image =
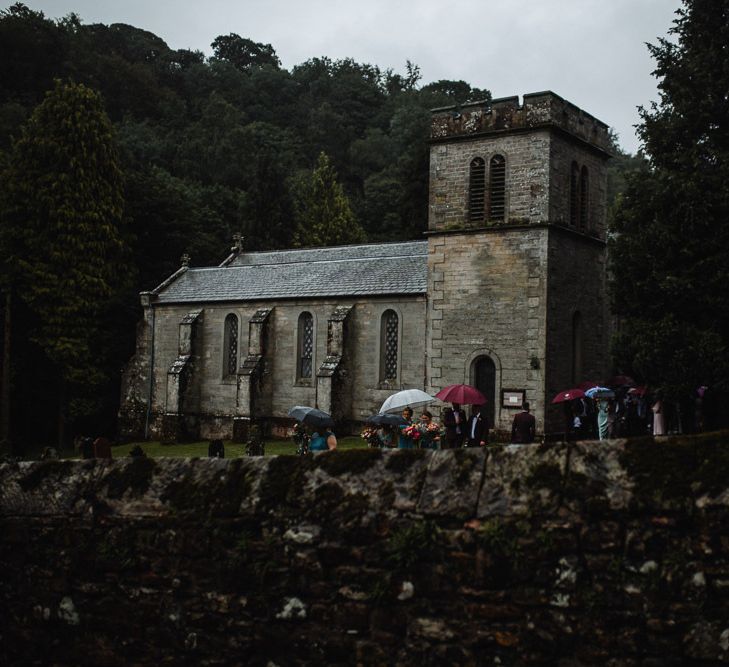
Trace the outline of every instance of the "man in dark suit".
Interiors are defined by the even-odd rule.
[[[458,403],[453,403],[453,407],[445,409],[443,420],[443,424],[445,428],[445,436],[446,448],[460,448],[463,444],[467,429],[467,420],[465,412]]]
[[[473,412],[468,424],[467,435],[468,439],[467,446],[470,447],[486,446],[488,443],[488,436],[489,426],[488,419],[483,406],[473,406]]]
[[[535,432],[535,417],[529,413],[530,406],[528,402],[523,402],[523,411],[515,415],[513,422],[511,442],[527,444],[534,442]]]

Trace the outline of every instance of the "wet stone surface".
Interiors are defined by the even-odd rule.
[[[335,452],[309,457],[32,462],[0,465],[0,544],[1,664],[110,665],[221,664],[422,664],[626,666],[729,664],[729,434],[675,440],[506,446],[470,451]]]

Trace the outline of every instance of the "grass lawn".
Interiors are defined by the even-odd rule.
[[[114,446],[112,450],[113,458],[119,458],[128,456],[131,449],[138,443],[149,457],[207,457],[209,441],[205,441],[182,444],[162,444],[156,441],[150,441]],[[265,444],[265,455],[296,455],[296,447],[291,440],[267,440]],[[366,443],[359,436],[348,436],[338,440],[338,449],[348,449],[367,448]],[[224,445],[226,458],[242,457],[246,455],[245,444],[233,443],[225,440]]]

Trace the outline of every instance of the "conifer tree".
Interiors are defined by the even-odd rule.
[[[337,175],[326,154],[321,151],[315,169],[310,176],[301,186],[297,204],[298,214],[298,225],[294,240],[295,246],[329,246],[361,242],[365,240],[364,232],[356,220],[346,196],[337,179]]]
[[[103,380],[99,358],[103,328],[101,315],[117,284],[125,282],[119,264],[124,246],[120,229],[123,208],[122,179],[112,135],[112,128],[98,94],[84,86],[56,81],[55,87],[34,111],[14,145],[3,179],[5,187],[0,208],[3,262],[6,271],[5,284],[31,313],[29,337],[42,351],[56,380],[59,394],[60,440],[65,417],[80,412],[79,399],[89,395]],[[46,378],[37,378],[39,385],[52,392],[52,372]]]
[[[729,235],[729,68],[725,67],[729,50],[729,0],[684,0],[671,30],[674,40],[663,39],[649,49],[658,64],[654,73],[659,80],[660,101],[641,111],[642,119],[639,131],[649,163],[630,175],[615,214],[611,252],[614,306],[622,325],[614,347],[617,364],[677,398],[691,396],[699,385],[707,384],[728,389],[729,317],[729,265],[726,260]]]

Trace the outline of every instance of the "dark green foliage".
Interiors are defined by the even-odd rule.
[[[309,177],[305,177],[300,183],[297,210],[298,226],[294,238],[294,246],[332,246],[365,241],[364,231],[357,223],[348,201],[337,179],[337,175],[327,155],[322,152],[319,156],[316,168]]]
[[[388,561],[396,571],[409,572],[418,564],[437,560],[440,554],[439,529],[432,521],[422,520],[412,523],[394,532],[387,542],[386,548]]]
[[[99,362],[109,351],[105,318],[121,289],[130,287],[128,268],[120,276],[120,269],[127,261],[122,226],[122,180],[111,125],[97,94],[84,86],[58,82],[32,114],[14,145],[3,178],[5,186],[0,205],[2,254],[5,287],[18,296],[28,314],[26,335],[41,351],[51,372],[48,377],[58,381],[62,413],[68,408],[73,416],[85,410],[89,399],[105,380],[103,367]]]
[[[656,386],[661,386],[670,397],[690,396],[701,383],[727,389],[729,330],[729,267],[725,259],[729,236],[729,107],[726,92],[729,88],[729,71],[724,65],[729,44],[729,3],[725,0],[685,0],[671,31],[673,41],[663,39],[649,49],[657,62],[655,73],[659,80],[660,101],[641,111],[642,121],[639,131],[648,161],[626,177],[626,188],[614,215],[612,248],[613,294],[615,310],[624,323],[614,344],[617,366]]]

